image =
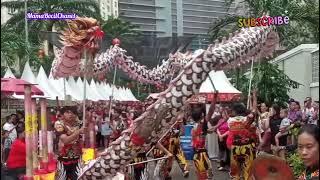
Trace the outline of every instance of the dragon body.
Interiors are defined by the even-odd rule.
[[[135,120],[133,128],[123,132],[121,137],[114,141],[105,151],[102,155],[92,161],[82,169],[82,173],[79,178],[80,180],[111,179],[119,172],[124,174],[126,167],[135,155],[146,148],[150,147],[152,143],[156,142],[176,120],[175,117],[189,98],[193,95],[198,93],[201,84],[207,77],[210,71],[231,68],[250,62],[252,60],[257,60],[262,57],[272,56],[272,54],[278,45],[279,41],[278,35],[270,25],[269,27],[254,27],[243,29],[233,34],[230,34],[229,38],[225,38],[221,41],[209,46],[208,49],[201,52],[187,63],[180,74],[171,82],[167,90],[161,93],[158,100],[152,105],[139,117]],[[121,62],[122,58],[126,58],[121,50],[115,47],[109,51],[110,57]],[[101,61],[109,62],[107,60],[100,58]],[[130,66],[129,64],[124,66]]]

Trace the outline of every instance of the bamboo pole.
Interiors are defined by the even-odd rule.
[[[250,78],[249,85],[248,96],[247,105],[247,109],[249,109],[250,101],[251,97],[250,93],[251,94],[252,79],[253,77],[253,60],[252,58],[251,67]]]
[[[83,127],[87,128],[86,127],[87,123],[86,122],[86,72],[84,72],[84,79],[83,83],[84,81],[83,90]],[[86,68],[87,65],[87,52],[85,49],[84,56],[84,62]],[[85,133],[83,135],[83,141],[84,143],[87,142],[86,139],[88,137],[84,137],[89,134]]]
[[[47,111],[46,113],[47,107],[47,103],[45,98],[41,98],[40,100],[41,112],[41,155],[42,159],[41,159],[43,167],[41,168],[46,169],[48,168],[48,150],[47,131]]]
[[[139,162],[130,164],[126,166],[132,166],[145,163],[152,162],[152,161],[156,161],[169,158],[169,156],[165,156],[165,157],[158,158],[144,161]]]
[[[109,113],[108,118],[109,116],[109,120],[110,120],[111,114],[112,105],[113,101],[114,97],[113,99],[114,94],[114,90],[116,77],[117,72],[117,68],[115,65],[115,70],[113,80],[112,92],[110,100]]]
[[[24,90],[25,92],[24,97],[25,115],[25,134],[26,152],[26,174],[25,178],[29,180],[33,179],[33,175],[32,148],[32,127],[31,108],[31,85],[25,85]]]
[[[48,131],[47,133],[48,137],[47,135],[48,149],[48,161],[50,162],[54,159],[53,144],[53,131]]]
[[[32,159],[33,165],[33,170],[38,170],[38,164],[39,166],[38,157],[38,129],[37,116],[36,99],[32,99],[31,101],[32,125],[32,144],[32,154],[33,161]]]
[[[171,126],[160,138],[157,142],[160,143],[165,136],[166,138],[166,136],[178,122],[180,120],[175,120],[177,121],[173,124]],[[147,157],[150,153],[155,147],[154,145],[146,154]]]

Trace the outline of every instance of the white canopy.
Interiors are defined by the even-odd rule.
[[[3,78],[12,78],[16,79],[16,78],[12,72],[10,68],[11,67],[8,67],[5,74]]]
[[[238,90],[231,84],[223,71],[211,71],[209,74],[216,89],[220,93],[228,93],[239,94],[242,93]],[[199,92],[202,93],[213,93],[214,91],[214,89],[209,78],[209,77],[201,84]]]
[[[135,97],[130,89],[126,88],[125,90],[128,95],[129,99],[129,101],[138,101]]]
[[[24,69],[22,75],[20,79],[22,79],[28,82],[33,84],[37,84],[37,83],[36,79],[32,71],[28,61],[27,61],[24,67]]]
[[[37,84],[37,87],[44,92],[44,96],[36,96],[39,97],[45,97],[49,99],[54,100],[58,95],[59,100],[65,100],[64,93],[64,84],[65,82],[66,95],[70,95],[74,101],[75,100],[79,101],[83,100],[83,81],[79,77],[77,81],[72,77],[70,77],[64,82],[63,78],[58,79],[54,79],[51,72],[48,79],[43,68],[44,67],[40,67],[37,77],[37,79],[31,70],[29,63],[27,62],[24,68],[21,79],[33,84]],[[114,91],[113,95],[115,100],[124,101],[137,101],[137,100],[132,93],[131,90],[123,87],[119,88],[119,89],[112,85],[106,84],[105,82],[101,83],[96,83],[93,79],[90,84],[85,80],[86,86],[86,93],[87,99],[95,101],[102,100],[109,100],[112,93],[112,87],[114,87]],[[6,72],[4,77],[6,78],[10,77],[15,78],[9,67]],[[22,95],[14,95],[12,96],[19,99],[23,99],[25,97]]]
[[[41,66],[39,70],[38,75],[36,79],[37,84],[46,92],[48,93],[48,99],[54,100],[56,96],[60,97],[64,96],[56,90],[54,86],[52,86],[49,82],[48,84],[48,79],[42,66]]]

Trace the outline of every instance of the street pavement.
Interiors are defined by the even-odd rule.
[[[173,170],[172,168],[171,174],[172,180],[197,180],[197,177],[195,172],[195,168],[192,161],[188,161],[190,173],[188,178],[184,178],[182,173],[176,161],[174,161]],[[213,173],[213,179],[211,180],[227,180],[231,179],[229,177],[228,171],[218,171],[217,164],[215,161],[212,161]],[[152,172],[149,172],[150,175],[153,174],[154,165],[151,165],[155,163],[150,163],[150,171]]]

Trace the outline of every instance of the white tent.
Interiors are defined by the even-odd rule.
[[[52,86],[51,85],[48,81],[48,79],[42,66],[41,66],[38,73],[36,80],[37,84],[48,93],[48,99],[54,100],[56,96],[60,97],[63,95],[58,92],[60,91],[58,91]]]
[[[70,87],[73,94],[75,94],[75,96],[79,99],[77,100],[81,100],[81,97],[83,100],[83,94],[79,90],[75,81],[73,77],[71,75],[68,79],[68,84]]]
[[[83,83],[80,77],[79,77],[76,82],[76,85],[78,86],[76,86],[79,92],[82,96],[82,98],[84,94],[83,89]]]
[[[223,102],[227,102],[237,100],[239,100],[241,94],[242,93],[238,90],[231,84],[223,71],[210,71],[209,76],[205,81],[201,84],[199,92],[199,96],[201,96],[209,101],[213,100],[213,93],[215,92],[212,84],[209,77],[210,76],[215,88],[219,93],[218,96],[218,101]],[[203,97],[204,94],[207,97]]]
[[[49,78],[49,82],[50,82],[52,86],[56,87],[56,88],[60,93],[61,91],[63,95],[64,93],[64,82],[62,78],[56,79],[55,80],[50,72]],[[66,95],[70,95],[71,96],[73,100],[82,100],[82,97],[78,94],[80,93],[74,93],[74,91],[70,86],[66,80],[65,83]],[[64,100],[64,94],[63,97],[59,98],[60,100]]]
[[[98,84],[93,80],[92,80],[90,85],[92,90],[93,88],[96,92],[101,98],[101,100],[108,100],[109,98],[109,96],[105,93],[103,93],[99,90],[101,90],[99,86],[98,88]]]
[[[104,87],[102,83],[101,84],[99,83],[95,83],[94,85],[99,93],[103,96],[105,100],[109,100],[110,97],[108,96],[111,96],[111,93],[107,91],[108,90]]]
[[[211,71],[209,74],[216,89],[220,93],[227,93],[240,94],[242,93],[238,90],[231,84],[223,71]],[[200,88],[199,93],[213,93],[214,91],[214,89],[209,78],[209,77],[201,84]]]
[[[129,101],[138,101],[134,95],[133,94],[131,90],[127,88],[125,90],[128,95],[129,99]]]
[[[98,98],[97,96],[91,88],[87,80],[86,79],[84,83],[86,83],[86,95],[87,99],[94,101],[98,101],[99,100],[99,96]]]
[[[99,93],[93,85],[93,81],[92,79],[90,84],[91,85],[87,84],[88,89],[90,89],[90,91],[89,92],[94,96],[95,100],[96,101],[100,100],[104,100],[104,97],[99,94]]]
[[[122,100],[125,101],[130,101],[130,97],[128,96],[127,91],[126,93],[123,87],[120,87],[118,90],[119,95],[121,95]]]
[[[32,71],[28,61],[27,61],[24,67],[24,69],[22,75],[20,79],[24,80],[32,84],[36,84],[38,85],[34,85],[38,88],[44,93],[44,96],[36,96],[37,97],[42,97],[51,98],[51,94],[46,90],[46,88],[37,83],[37,78],[36,80],[35,76]],[[13,95],[14,98],[20,99],[24,99],[24,95]],[[35,96],[31,96],[34,97],[35,97]]]
[[[16,79],[16,78],[12,72],[10,68],[11,67],[8,67],[5,74],[3,78],[12,78]]]
[[[30,83],[35,84],[37,83],[36,79],[32,71],[28,61],[27,61],[24,67],[24,69],[22,75],[20,79],[22,79]]]

